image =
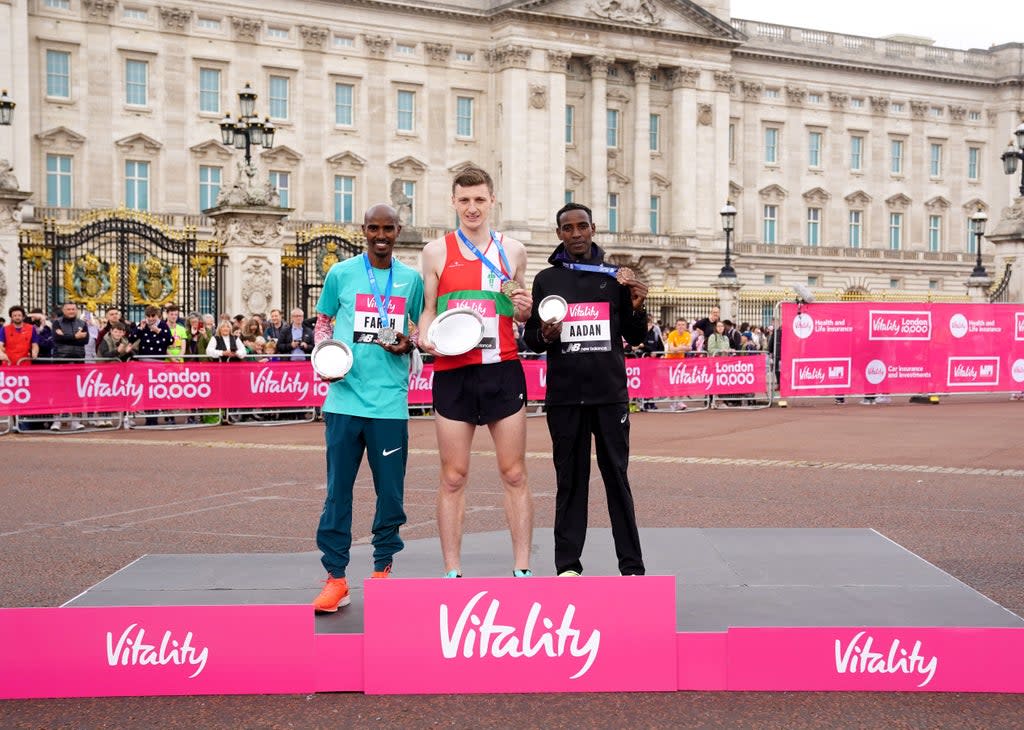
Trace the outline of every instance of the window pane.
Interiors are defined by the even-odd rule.
[[[402,191],[408,201],[408,218],[401,223],[404,225],[415,226],[415,212],[416,206],[415,202],[416,196],[416,183],[413,181],[403,181],[402,186]]]
[[[607,147],[616,149],[619,145],[619,110],[609,109],[607,112]]]
[[[862,239],[862,211],[850,211],[849,216],[849,243],[850,247],[855,248],[861,247]]]
[[[200,166],[199,171],[199,191],[200,209],[204,210],[215,206],[220,191],[222,168],[214,166]]]
[[[821,208],[807,208],[807,245],[816,246],[820,244],[820,234],[821,212]]]
[[[656,196],[650,196],[650,214],[649,219],[650,231],[652,234],[656,234],[660,233],[660,197]]]
[[[47,154],[46,159],[46,198],[48,206],[59,207],[71,207],[71,157],[67,156]]]
[[[569,203],[574,202],[574,194],[572,190],[564,190],[564,203],[568,204]]]
[[[574,143],[574,106],[568,105],[565,108],[565,144],[570,145]]]
[[[47,74],[47,96],[61,98],[70,98],[70,53],[66,52],[48,50],[46,54]]]
[[[608,230],[613,233],[618,231],[618,193],[610,193],[608,196]]]
[[[896,174],[901,174],[903,166],[903,142],[899,140],[893,140],[891,143],[891,173]]]
[[[940,216],[932,214],[929,218],[928,245],[931,252],[937,252],[941,250],[942,235],[941,226],[942,221]]]
[[[942,147],[940,144],[930,144],[930,167],[929,171],[931,177],[941,177]]]
[[[269,80],[269,116],[274,119],[288,120],[289,116],[289,80],[287,77],[275,76],[271,76]]]
[[[415,131],[414,121],[415,109],[415,92],[402,90],[397,91],[397,129],[401,132],[411,132]]]
[[[972,180],[977,180],[979,177],[979,171],[980,149],[976,147],[970,147],[968,150],[968,178]]]
[[[145,106],[148,102],[147,84],[148,68],[148,62],[128,59],[125,65],[126,91],[126,103],[132,105]]]
[[[220,86],[221,72],[216,69],[200,68],[200,112],[213,113],[220,113]]]
[[[276,189],[279,195],[279,203],[280,207],[285,208],[289,207],[289,197],[290,191],[289,182],[289,173],[278,171],[270,171],[269,176],[271,185]]]
[[[902,238],[902,213],[890,213],[889,236],[889,247],[893,250],[897,250],[901,248]]]
[[[335,124],[345,126],[352,126],[354,117],[353,110],[354,87],[350,84],[339,83],[335,85],[336,100],[335,98]]]
[[[777,235],[777,223],[778,207],[774,205],[766,205],[763,209],[763,241],[766,243],[775,244]]]
[[[334,181],[334,221],[339,222],[350,223],[354,221],[354,193],[355,179],[350,176],[335,176]]]
[[[860,136],[851,137],[851,153],[850,166],[852,170],[861,170],[863,165],[863,144],[864,138]]]
[[[654,114],[650,114],[650,151],[658,151],[660,148],[660,115]]]
[[[809,132],[808,164],[812,167],[819,167],[821,163],[821,157],[822,135],[820,132]]]
[[[469,97],[457,97],[456,114],[456,135],[459,137],[469,138],[473,136],[473,98]]]
[[[773,128],[765,128],[765,142],[764,159],[765,163],[773,164],[777,162],[778,129]]]
[[[149,207],[148,192],[149,162],[128,160],[125,164],[125,204],[127,208],[136,210],[147,211]]]

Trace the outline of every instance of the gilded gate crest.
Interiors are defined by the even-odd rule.
[[[113,304],[118,273],[118,266],[101,260],[93,254],[87,253],[77,259],[77,261],[64,263],[64,279],[63,283],[67,298],[80,302],[89,310],[96,310],[100,304],[106,305]]]
[[[130,264],[129,269],[129,291],[132,303],[144,305],[162,306],[177,299],[179,280],[179,272],[177,268],[163,262],[154,256],[149,256],[140,264]]]

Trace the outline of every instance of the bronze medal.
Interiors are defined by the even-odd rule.
[[[626,285],[628,281],[634,279],[634,273],[629,267],[620,267],[615,275],[616,281],[622,285]]]
[[[510,279],[505,281],[501,285],[501,291],[505,296],[511,297],[513,293],[520,288],[518,283],[514,280]]]

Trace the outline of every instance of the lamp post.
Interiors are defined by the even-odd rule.
[[[245,164],[248,169],[251,165],[251,146],[260,145],[267,150],[272,148],[276,129],[268,117],[262,122],[255,113],[255,105],[256,95],[248,82],[238,94],[240,106],[240,114],[237,122],[232,119],[230,114],[226,115],[219,125],[222,137],[222,143],[227,146],[232,146],[237,149],[244,149]]]
[[[981,256],[981,242],[985,229],[987,221],[987,216],[983,209],[979,206],[975,213],[970,218],[970,223],[971,233],[975,236],[976,244],[976,263],[971,275],[971,279],[988,279],[988,274],[982,263]]]
[[[1005,174],[1010,175],[1015,174],[1017,169],[1019,160],[1024,160],[1024,122],[1018,126],[1014,132],[1016,143],[1015,145],[1013,138],[1001,156]],[[1024,166],[1022,166],[1021,182],[1019,189],[1020,195],[1024,197]]]
[[[0,93],[0,126],[8,126],[12,124],[13,111],[16,105],[9,95],[5,88]]]
[[[734,229],[737,210],[729,200],[720,212],[722,220],[722,228],[725,234],[726,245],[725,246],[725,259],[724,264],[720,271],[719,278],[736,279],[736,273],[731,263],[731,254],[730,249],[731,235]]]

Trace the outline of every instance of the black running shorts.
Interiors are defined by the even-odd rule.
[[[521,362],[517,359],[491,364],[472,365],[445,371],[435,371],[433,378],[433,409],[444,418],[480,425],[493,423],[514,414],[524,407],[526,402],[526,381]]]

